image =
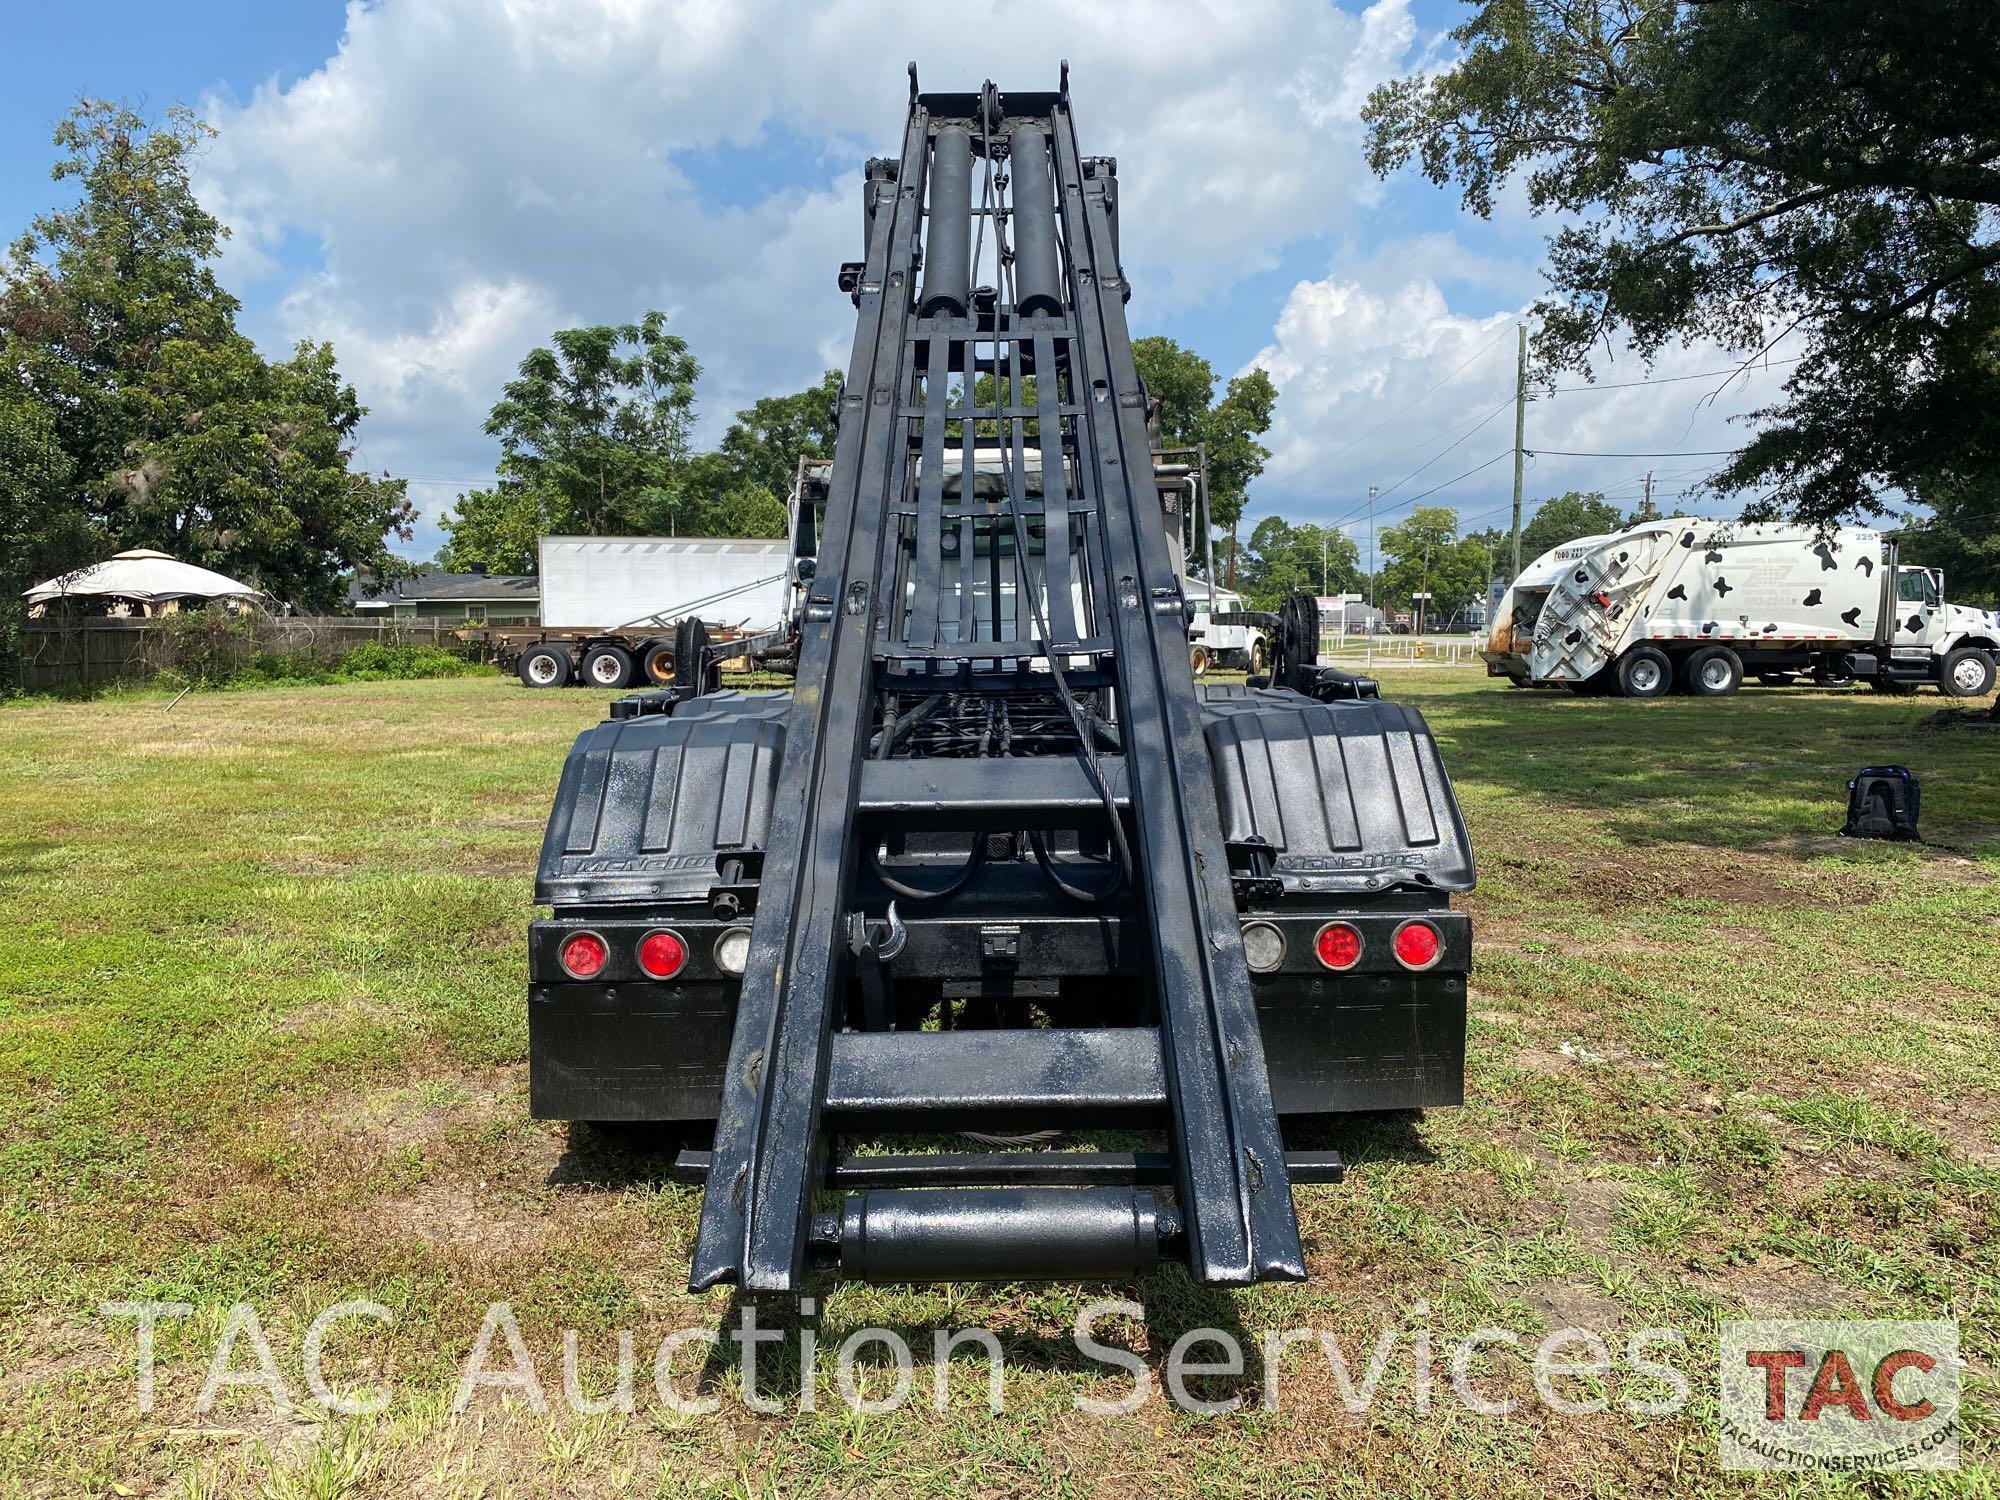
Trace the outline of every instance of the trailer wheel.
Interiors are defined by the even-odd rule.
[[[583,679],[587,686],[603,689],[621,689],[630,685],[635,669],[633,655],[622,647],[614,645],[602,645],[593,648],[585,655],[582,666]]]
[[[1939,681],[1941,691],[1948,696],[1969,698],[1983,696],[1993,689],[1996,669],[1993,657],[1976,647],[1960,647],[1947,654],[1941,666]]]
[[[1665,696],[1673,688],[1673,666],[1664,653],[1650,646],[1642,646],[1634,649],[1620,659],[1616,668],[1616,681],[1620,693],[1627,697],[1647,699]]]
[[[1204,677],[1209,667],[1209,656],[1206,646],[1196,645],[1191,648],[1190,661],[1192,675],[1196,678]]]
[[[539,643],[522,652],[517,664],[517,674],[524,685],[530,688],[552,688],[566,686],[572,678],[572,663],[568,652],[561,647]]]
[[[1735,652],[1726,646],[1712,646],[1693,653],[1684,665],[1684,678],[1688,692],[1696,696],[1712,697],[1733,695],[1740,689],[1743,675],[1742,662]]]
[[[1267,671],[1269,663],[1268,650],[1265,642],[1261,637],[1253,641],[1248,653],[1250,673],[1261,675]]]
[[[662,686],[672,683],[675,675],[675,656],[673,642],[669,640],[653,639],[645,643],[641,660],[641,671],[645,679],[653,685]]]

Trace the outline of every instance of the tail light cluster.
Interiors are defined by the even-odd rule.
[[[1428,970],[1438,963],[1443,951],[1438,927],[1426,920],[1417,918],[1405,921],[1394,930],[1390,944],[1392,954],[1403,968],[1414,971]],[[1322,967],[1337,972],[1350,971],[1360,962],[1366,947],[1361,931],[1352,923],[1335,921],[1323,925],[1315,935],[1314,952]]]
[[[671,929],[654,929],[641,937],[635,950],[638,967],[648,977],[657,980],[672,979],[682,972],[688,960],[688,948],[682,937]],[[563,938],[557,953],[561,967],[571,979],[587,981],[599,978],[609,961],[610,949],[605,939],[596,932],[584,930],[571,933]]]

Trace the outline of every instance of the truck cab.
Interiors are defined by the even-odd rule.
[[[1992,689],[1995,678],[1995,659],[2000,650],[2000,613],[1948,603],[1942,570],[1904,564],[1897,569],[1896,615],[1890,648],[1889,674],[1897,682],[1935,681],[1942,691],[1954,696],[1980,696]]]
[[[1246,609],[1241,596],[1227,589],[1213,589],[1201,578],[1186,578],[1183,585],[1195,611],[1190,628],[1190,659],[1195,677],[1203,677],[1210,669],[1261,673],[1269,666],[1270,653],[1266,630],[1259,626],[1240,623],[1215,623],[1214,615],[1240,615]]]

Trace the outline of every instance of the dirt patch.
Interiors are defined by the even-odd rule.
[[[1551,1329],[1574,1327],[1602,1332],[1620,1326],[1624,1313],[1617,1302],[1596,1286],[1575,1281],[1543,1281],[1530,1286],[1522,1296],[1528,1307]]]
[[[1737,1304],[1756,1317],[1851,1314],[1862,1306],[1863,1299],[1855,1290],[1796,1262],[1767,1258],[1747,1265],[1726,1268],[1716,1274],[1698,1278],[1698,1284],[1721,1300]]]
[[[0,1389],[16,1400],[38,1387],[76,1375],[99,1373],[112,1367],[120,1358],[102,1322],[80,1323],[53,1315],[42,1315],[29,1324],[22,1347],[0,1355]]]
[[[373,1023],[390,1020],[390,1013],[376,1001],[359,995],[301,1005],[278,1020],[274,1029],[282,1034],[293,1035],[335,1030],[348,1025]]]
[[[1613,1230],[1617,1220],[1620,1200],[1620,1186],[1607,1179],[1583,1179],[1568,1186],[1565,1192],[1565,1208],[1570,1232],[1581,1245],[1596,1254],[1609,1255]]]
[[[495,1260],[542,1246],[552,1227],[546,1211],[518,1208],[490,1189],[488,1183],[447,1179],[426,1183],[409,1192],[378,1200],[364,1207],[357,1218],[364,1231],[415,1241]]]
[[[365,1138],[385,1154],[413,1147],[433,1147],[456,1131],[524,1113],[525,1067],[517,1066],[487,1072],[440,1074],[417,1082],[367,1090],[329,1099],[310,1110],[310,1118],[302,1122],[307,1128],[353,1140]]]

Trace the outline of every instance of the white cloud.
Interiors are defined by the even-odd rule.
[[[1270,513],[1364,529],[1367,487],[1382,486],[1378,515],[1392,521],[1418,495],[1512,449],[1516,324],[1525,314],[1528,296],[1489,314],[1471,315],[1452,308],[1439,282],[1503,291],[1531,279],[1525,267],[1466,254],[1446,235],[1384,245],[1319,280],[1301,281],[1291,289],[1269,344],[1251,362],[1268,370],[1281,393],[1266,476],[1253,491],[1252,518]],[[1651,469],[1663,504],[1690,503],[1676,494],[1723,461],[1717,456],[1664,456],[1739,446],[1747,434],[1731,417],[1773,402],[1789,366],[1757,369],[1736,380],[1682,378],[1733,368],[1738,361],[1712,345],[1664,350],[1650,372],[1630,353],[1601,368],[1598,388],[1578,391],[1579,377],[1560,376],[1554,394],[1535,392],[1527,416],[1526,503],[1571,489],[1603,489],[1629,510]],[[1501,458],[1427,502],[1458,507],[1467,523],[1493,525],[1511,497],[1511,461]],[[1570,457],[1558,452],[1663,456]]]
[[[755,395],[803,384],[845,353],[852,310],[833,288],[835,268],[858,249],[860,162],[895,146],[906,94],[901,58],[918,57],[926,87],[1054,86],[1059,57],[1069,57],[1084,149],[1120,157],[1128,265],[1153,308],[1217,295],[1245,274],[1277,265],[1284,245],[1353,228],[1378,190],[1360,162],[1358,109],[1370,86],[1395,72],[1416,36],[1404,0],[1380,0],[1362,13],[1269,0],[1233,4],[1063,3],[1053,0],[894,6],[839,0],[813,7],[630,0],[355,0],[337,53],[307,77],[206,105],[223,134],[202,167],[201,192],[235,228],[227,276],[253,285],[254,329],[270,343],[331,336],[369,404],[368,460],[420,472],[480,474],[491,462],[479,419],[519,354],[565,321],[621,319],[661,306],[709,367],[702,394],[709,429]],[[711,191],[701,153],[765,149],[796,152],[760,193]],[[300,276],[298,245],[317,245],[319,266]]]

